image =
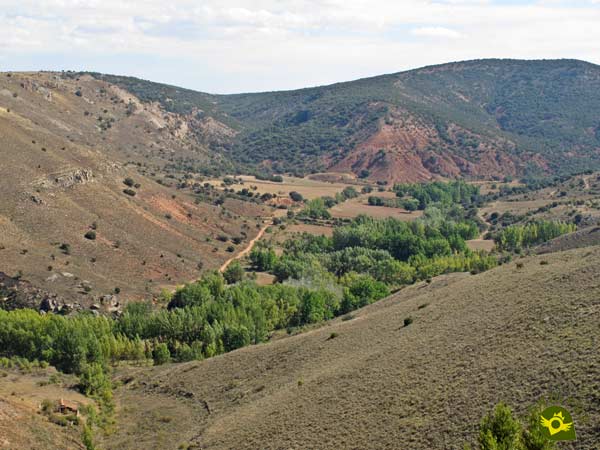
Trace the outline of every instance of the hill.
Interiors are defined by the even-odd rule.
[[[227,139],[213,143],[211,147],[239,164],[259,166],[278,172],[287,171],[306,173],[325,170],[348,172],[378,180],[397,181],[415,181],[441,177],[500,178],[528,173],[564,173],[600,167],[600,67],[582,61],[570,60],[523,61],[517,60],[479,60],[447,64],[326,86],[291,91],[228,95],[212,95],[127,77],[93,74],[96,78],[118,85],[146,101],[157,102],[168,111],[192,118],[210,118],[234,131]]]
[[[196,278],[202,269],[217,268],[232,255],[226,249],[231,244],[216,240],[218,236],[239,237],[242,245],[253,237],[268,208],[230,196],[222,198],[219,205],[211,196],[201,198],[195,193],[203,179],[197,174],[184,176],[175,167],[175,157],[204,165],[218,164],[218,159],[198,136],[201,124],[193,134],[179,118],[116,87],[88,76],[77,77],[52,73],[9,73],[0,75],[0,139],[2,143],[2,163],[0,169],[0,271],[27,285],[58,295],[58,301],[76,308],[100,302],[101,297],[117,293],[126,298],[141,298],[159,294],[161,290]],[[228,130],[211,128],[210,134],[215,137]],[[111,308],[119,300],[108,298]]]
[[[417,449],[444,448],[458,449],[475,440],[479,421],[500,400],[514,406],[520,415],[541,398],[553,398],[569,407],[575,418],[578,441],[574,444],[563,443],[562,448],[595,449],[600,439],[599,419],[600,363],[598,352],[598,329],[600,246],[526,258],[477,275],[461,274],[447,275],[403,289],[392,296],[312,331],[235,351],[205,361],[120,371],[121,388],[116,391],[118,429],[102,443],[106,449],[227,448],[406,448]],[[415,321],[406,327],[402,321],[409,316]]]

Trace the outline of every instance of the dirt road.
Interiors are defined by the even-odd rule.
[[[220,272],[224,272],[227,268],[229,264],[238,259],[240,259],[249,253],[252,249],[255,244],[264,234],[269,226],[272,224],[269,222],[262,227],[256,237],[249,241],[248,245],[240,252],[234,256],[223,263],[219,270]]]

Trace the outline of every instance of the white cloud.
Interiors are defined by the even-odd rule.
[[[509,4],[486,0],[285,0],[169,0],[0,0],[0,59],[3,69],[84,69],[130,74],[205,90],[224,92],[289,88],[326,83],[454,60],[488,57],[543,58],[568,57],[600,62],[600,0],[581,1],[576,4],[544,0]]]
[[[421,27],[412,30],[412,34],[416,36],[426,37],[455,39],[462,37],[461,33],[451,29],[443,27]]]

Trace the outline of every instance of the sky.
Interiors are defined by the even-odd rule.
[[[333,83],[453,61],[483,58],[574,58],[600,64],[600,0],[246,0],[0,0],[0,71],[47,70],[84,70],[133,76],[212,93],[231,93],[291,89]]]

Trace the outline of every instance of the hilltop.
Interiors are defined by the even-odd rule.
[[[447,275],[406,288],[388,298],[308,332],[235,351],[203,361],[121,371],[118,379],[124,384],[117,392],[119,429],[102,443],[107,449],[224,448],[463,448],[463,443],[475,441],[479,419],[500,400],[512,404],[520,415],[541,398],[555,398],[569,406],[575,417],[578,439],[576,444],[563,443],[562,448],[595,449],[600,439],[598,398],[600,374],[597,321],[600,293],[597,283],[600,246],[526,258],[477,275],[461,274]],[[406,316],[415,321],[407,327],[403,323]]]
[[[326,170],[349,172],[375,180],[414,181],[443,177],[498,178],[529,173],[564,173],[600,167],[600,88],[600,66],[574,60],[477,60],[446,64],[326,86],[289,91],[226,95],[213,95],[128,77],[98,74],[91,75],[119,86],[147,101],[159,103],[165,110],[193,119],[212,120],[233,131],[228,138],[212,144],[211,148],[238,164],[256,166],[277,172],[290,171],[304,173]]]

